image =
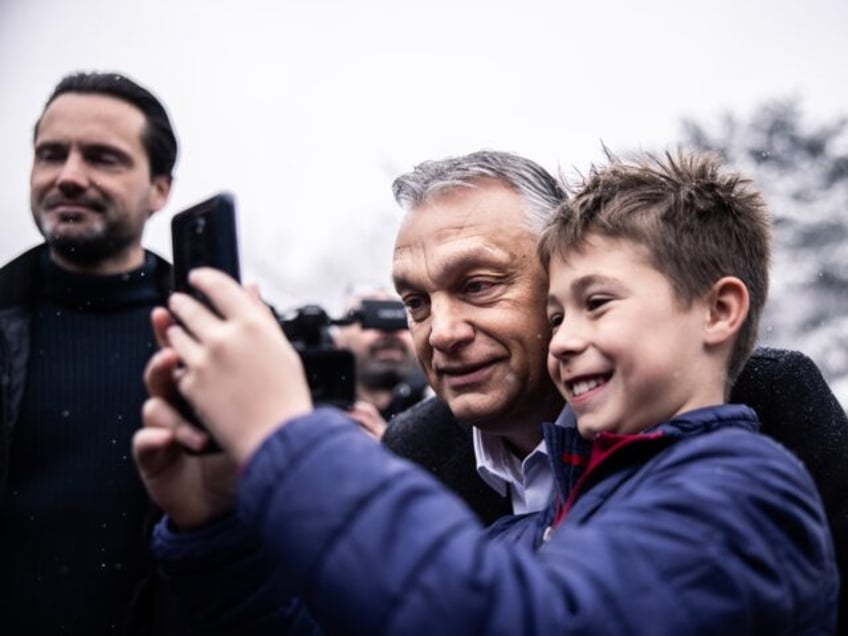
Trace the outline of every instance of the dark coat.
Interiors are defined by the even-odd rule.
[[[848,418],[812,360],[800,352],[761,347],[755,350],[739,377],[732,391],[730,402],[747,404],[756,411],[761,422],[761,431],[779,442],[798,456],[812,475],[823,500],[834,540],[841,579],[848,582]],[[430,398],[392,419],[382,442],[394,452],[423,466],[463,498],[485,523],[491,523],[500,516],[511,513],[510,501],[487,486],[477,474],[470,427],[457,422],[445,404],[437,398]],[[840,616],[848,617],[848,584],[843,583],[840,598]]]
[[[41,287],[41,270],[39,266],[41,255],[47,248],[45,243],[28,250],[0,268],[0,379],[0,468],[0,496],[4,494],[8,477],[9,455],[14,430],[19,414],[20,406],[26,384],[26,372],[29,358],[30,326],[32,307]],[[171,266],[158,256],[154,255],[156,262],[156,277],[163,304],[172,289]]]
[[[41,287],[40,259],[47,246],[42,244],[26,251],[0,268],[0,497],[4,496],[7,484],[12,443],[27,379],[26,372],[28,367],[32,308]],[[136,634],[163,633],[181,633],[181,627],[165,632],[163,627],[153,626],[161,620],[176,626],[172,608],[164,609],[170,602],[155,583],[155,576],[152,572],[147,580],[140,582],[134,604],[131,633]],[[172,289],[171,265],[154,253],[156,282],[163,305]],[[146,528],[138,537],[149,537],[155,523],[161,516],[161,512],[151,503],[147,512]],[[138,550],[146,549],[141,543]]]

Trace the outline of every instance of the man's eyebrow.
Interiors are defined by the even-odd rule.
[[[58,149],[67,148],[69,144],[65,142],[58,141],[52,140],[46,140],[36,144],[34,148],[35,152],[42,150],[49,149]]]
[[[114,145],[101,143],[82,143],[83,152],[87,153],[91,152],[105,154],[112,154],[117,156],[123,161],[127,163],[132,163],[132,158],[131,154],[119,147]]]
[[[119,147],[110,144],[100,143],[81,143],[83,154],[107,154],[114,155],[122,163],[126,165],[130,165],[134,162],[131,154]],[[37,154],[46,150],[65,150],[69,148],[71,144],[65,141],[51,140],[45,140],[35,145],[34,152]]]
[[[434,272],[436,280],[445,285],[445,281],[451,281],[468,271],[478,268],[482,269],[495,267],[502,268],[514,262],[509,253],[485,248],[478,246],[467,249],[459,250],[444,257],[438,266],[438,270]],[[411,283],[407,276],[403,273],[392,278],[396,289],[407,288],[417,288],[417,286]]]

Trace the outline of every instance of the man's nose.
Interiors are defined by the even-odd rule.
[[[61,167],[57,179],[57,185],[66,195],[75,192],[86,189],[89,183],[89,176],[87,167],[85,162],[79,153],[75,152],[69,153]]]
[[[431,304],[431,325],[429,341],[433,348],[444,351],[449,351],[472,340],[474,335],[474,329],[467,314],[467,310],[462,303],[454,299],[432,299]]]

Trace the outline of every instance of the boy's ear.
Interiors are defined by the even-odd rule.
[[[708,313],[705,323],[705,343],[715,345],[720,344],[730,339],[739,331],[748,315],[749,307],[749,294],[746,286],[739,278],[728,276],[720,279],[714,284],[707,295]]]

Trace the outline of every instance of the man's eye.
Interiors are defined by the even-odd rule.
[[[485,280],[471,280],[466,283],[465,289],[466,293],[473,294],[478,294],[483,293],[489,290],[494,286],[493,282]]]
[[[66,154],[62,149],[54,147],[44,147],[38,149],[35,154],[36,160],[42,162],[51,162],[64,161]]]
[[[108,166],[115,166],[123,163],[122,158],[118,154],[110,152],[99,152],[93,153],[87,159],[94,164],[98,164]]]
[[[427,307],[427,303],[425,299],[419,296],[409,296],[402,299],[410,319],[415,320],[419,320],[426,316]]]

